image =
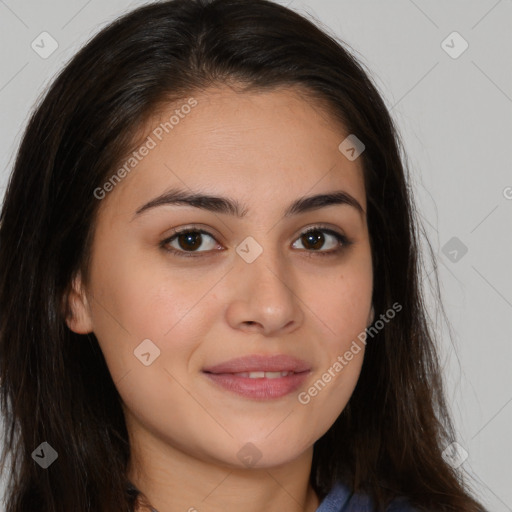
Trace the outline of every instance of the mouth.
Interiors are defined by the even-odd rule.
[[[273,379],[287,376],[296,373],[292,371],[278,371],[274,372],[256,371],[251,372],[243,372],[228,374],[229,375],[253,379],[260,379],[264,378],[269,379]]]
[[[282,354],[274,356],[253,355],[231,360],[202,370],[204,375],[219,388],[244,397],[259,400],[277,399],[293,392],[301,386],[311,372],[311,366],[305,361],[286,355]]]

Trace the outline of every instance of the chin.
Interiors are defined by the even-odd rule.
[[[234,457],[229,458],[226,462],[232,467],[254,469],[262,469],[280,466],[291,462],[303,455],[306,450],[311,447],[313,443],[305,443],[303,448],[300,447],[300,441],[290,436],[285,440],[281,438],[271,439],[266,434],[262,437],[248,437],[246,442],[239,441],[235,443],[237,446]]]

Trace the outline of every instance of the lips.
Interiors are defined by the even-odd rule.
[[[297,390],[305,381],[311,371],[311,365],[307,362],[288,355],[281,354],[273,356],[252,355],[235,359],[202,369],[205,376],[217,385],[226,390],[246,398],[264,400],[280,398]]]
[[[207,373],[220,374],[234,374],[258,372],[288,372],[299,373],[311,370],[311,365],[305,361],[285,354],[273,355],[275,356],[253,355],[247,356],[234,359],[212,366],[204,368],[203,371]],[[267,378],[276,378],[271,376]],[[254,379],[259,377],[250,377]]]

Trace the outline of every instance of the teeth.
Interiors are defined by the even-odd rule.
[[[266,378],[270,379],[288,376],[290,374],[294,372],[282,371],[284,372],[270,372],[256,371],[254,372],[245,372],[235,373],[234,375],[241,377],[256,379],[261,378]]]

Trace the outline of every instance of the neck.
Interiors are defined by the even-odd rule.
[[[315,512],[319,504],[318,497],[309,483],[313,450],[313,446],[294,460],[281,465],[267,468],[242,468],[229,466],[195,457],[148,435],[142,437],[138,435],[138,442],[132,446],[131,459],[128,474],[129,479],[146,497],[157,512],[197,512],[201,511],[216,512],[232,512],[242,510],[246,512],[280,512],[284,509],[288,512]]]

